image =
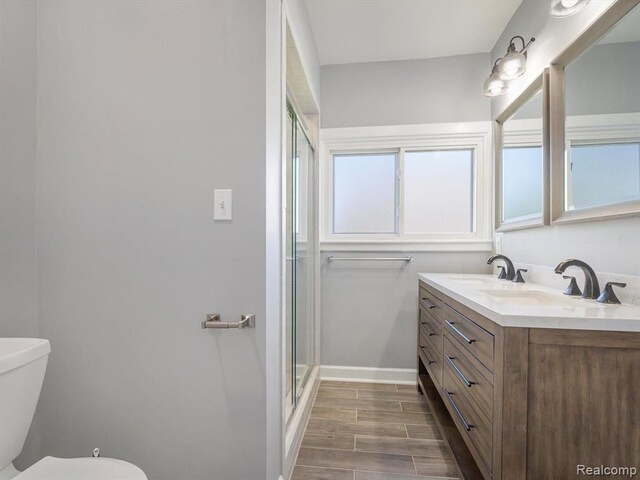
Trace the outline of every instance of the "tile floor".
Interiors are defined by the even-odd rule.
[[[425,401],[414,386],[384,384],[322,381],[318,392],[293,474],[292,480],[429,480],[458,479],[458,471],[453,456],[443,440]]]

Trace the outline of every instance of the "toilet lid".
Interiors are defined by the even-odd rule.
[[[14,480],[147,480],[146,476],[142,470],[133,464],[120,460],[108,458],[78,458],[66,459],[51,457],[45,457],[28,469],[16,476]]]

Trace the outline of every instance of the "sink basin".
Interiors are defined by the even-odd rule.
[[[478,290],[481,292],[494,298],[495,299],[507,302],[531,305],[551,305],[560,303],[565,304],[570,303],[571,301],[559,296],[540,291],[512,290],[500,290],[495,289],[491,290]]]

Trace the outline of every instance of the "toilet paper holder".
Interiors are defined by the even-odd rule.
[[[215,313],[213,314],[208,314],[205,320],[201,324],[203,329],[226,329],[235,328],[239,329],[248,328],[255,328],[255,314],[242,314],[240,322],[221,322],[221,314]]]

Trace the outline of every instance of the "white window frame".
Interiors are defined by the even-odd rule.
[[[491,122],[469,122],[463,123],[321,129],[320,136],[320,233],[321,249],[327,251],[395,251],[400,250],[423,251],[490,251],[492,247],[492,226],[493,222],[492,195],[492,167]],[[404,234],[403,208],[404,182],[403,176],[405,152],[423,151],[462,150],[469,149],[473,151],[473,231],[469,233]],[[398,234],[333,234],[333,154],[397,153],[397,172],[398,176],[396,210]]]

